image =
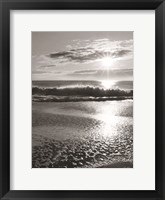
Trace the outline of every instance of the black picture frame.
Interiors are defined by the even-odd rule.
[[[165,105],[165,55],[165,2],[162,0],[0,0],[0,42],[1,46],[0,51],[0,198],[3,199],[92,199],[133,199],[153,199],[151,200],[165,199],[165,169],[164,171],[165,163],[165,127],[164,123]],[[156,94],[155,98],[156,102],[156,117],[156,125],[155,134],[156,138],[155,142],[156,150],[156,173],[155,182],[156,186],[155,190],[131,191],[82,191],[84,190],[76,191],[31,191],[27,190],[23,191],[14,191],[10,190],[10,102],[10,29],[10,10],[61,10],[59,9],[68,10],[66,9],[79,10],[121,10],[155,10],[156,23],[156,27],[155,31],[156,35],[156,61],[155,66],[156,90]],[[143,182],[143,177],[141,177],[141,178]]]

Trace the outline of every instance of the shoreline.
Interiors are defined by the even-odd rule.
[[[33,96],[32,98],[32,102],[82,102],[95,101],[99,102],[100,100],[100,102],[109,101],[114,101],[129,100],[133,100],[133,96],[127,97],[129,96],[113,97],[76,97],[78,96],[74,97],[75,96],[71,97],[65,96],[60,97],[54,96]]]

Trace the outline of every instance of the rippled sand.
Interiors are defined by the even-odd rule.
[[[58,168],[89,167],[133,167],[133,101],[128,100],[126,101],[117,101],[95,102],[85,102],[43,103],[33,103],[33,108],[32,121],[33,125],[32,132],[32,142],[33,146],[32,153],[32,167],[39,167],[43,168],[48,167]]]

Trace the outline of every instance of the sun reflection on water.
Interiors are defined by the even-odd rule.
[[[102,80],[101,83],[101,84],[104,88],[105,89],[110,89],[114,87],[115,83],[115,81],[106,80]]]

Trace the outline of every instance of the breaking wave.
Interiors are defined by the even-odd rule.
[[[49,88],[33,87],[32,89],[33,101],[37,101],[41,102],[45,101],[46,102],[50,101],[54,102],[69,101],[101,101],[112,100],[116,100],[133,99],[133,90],[125,91],[126,90],[114,89],[105,89],[97,87],[92,87],[89,86],[85,87],[77,87],[71,88],[73,87],[68,88],[68,87],[63,88],[59,88],[53,87],[55,88]]]

